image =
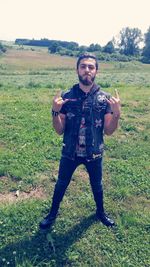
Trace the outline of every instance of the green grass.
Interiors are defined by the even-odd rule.
[[[0,182],[0,266],[25,267],[31,266],[68,267],[84,267],[88,266],[99,267],[150,267],[148,243],[149,239],[149,214],[150,210],[149,189],[150,155],[150,81],[149,74],[150,66],[134,62],[126,63],[112,63],[102,64],[97,81],[104,89],[113,95],[115,87],[119,89],[122,105],[122,112],[119,129],[113,136],[105,138],[104,177],[105,206],[108,213],[113,217],[118,225],[113,229],[108,229],[95,219],[95,206],[88,179],[85,169],[81,166],[75,173],[61,205],[60,214],[54,226],[47,232],[39,231],[38,223],[49,210],[54,187],[56,181],[62,142],[62,137],[56,135],[52,127],[50,112],[52,99],[56,91],[68,89],[77,79],[74,68],[75,59],[63,58],[46,56],[46,50],[34,51],[21,51],[20,55],[17,50],[11,49],[6,55],[0,58],[0,83],[1,125]],[[37,189],[36,198],[29,194]],[[23,196],[24,192],[30,195],[26,200]],[[20,193],[18,198],[14,196],[17,189]],[[41,197],[39,189],[43,190],[44,198]],[[2,195],[7,201],[2,201]],[[32,61],[34,56],[34,66]]]

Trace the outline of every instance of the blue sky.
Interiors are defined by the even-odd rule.
[[[143,34],[147,31],[150,25],[150,0],[93,0],[17,0],[0,0],[0,6],[1,10],[0,19],[0,40],[14,40],[17,38],[33,38],[38,39],[45,38],[58,40],[75,41],[82,45],[89,45],[92,43],[97,43],[101,45],[104,45],[113,38],[117,36],[123,27],[140,28]]]

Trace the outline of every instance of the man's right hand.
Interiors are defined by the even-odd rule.
[[[56,112],[59,112],[64,104],[67,102],[68,102],[69,99],[62,100],[64,99],[61,97],[61,92],[58,92],[54,98],[53,101],[52,109]]]

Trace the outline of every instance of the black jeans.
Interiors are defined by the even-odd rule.
[[[91,186],[95,201],[97,209],[100,212],[104,212],[103,203],[103,196],[102,175],[102,158],[99,158],[95,160],[91,161],[87,161],[86,158],[78,157],[76,157],[74,161],[65,157],[62,157],[60,161],[59,171],[57,183],[56,183],[52,202],[51,213],[55,217],[57,213],[59,208],[60,203],[62,200],[68,186],[71,180],[71,178],[75,170],[78,166],[82,164],[85,165],[87,171],[89,175],[90,181]]]

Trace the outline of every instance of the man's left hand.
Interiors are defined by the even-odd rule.
[[[107,99],[107,102],[110,104],[112,112],[114,117],[119,118],[120,118],[121,110],[121,106],[119,94],[116,88],[115,90],[115,97],[112,96],[110,99]]]

